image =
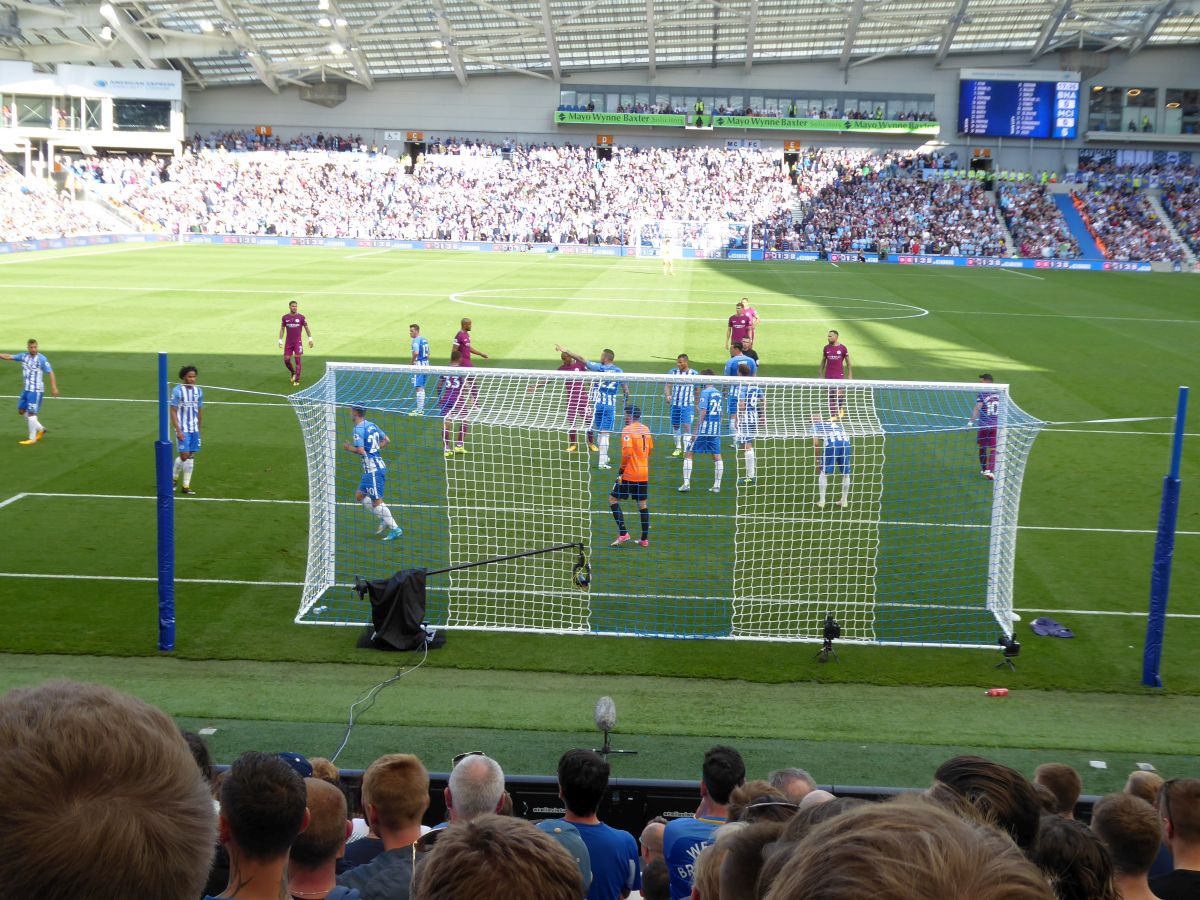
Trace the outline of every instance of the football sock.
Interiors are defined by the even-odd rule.
[[[295,357],[294,368],[294,376],[296,380],[300,379],[302,372],[302,357],[298,355]]]
[[[847,504],[850,490],[851,479],[849,475],[844,475],[842,483],[842,500],[843,504]]]
[[[720,487],[723,476],[724,465],[723,460],[718,459],[715,464],[714,487]]]
[[[426,396],[426,392],[424,388],[418,388],[416,391],[416,409],[423,409],[425,404]]]
[[[821,471],[818,476],[819,498],[819,502],[824,503],[826,499],[828,480],[827,474],[823,471]]]
[[[682,449],[682,436],[680,427],[674,427],[672,430],[674,438],[674,442],[676,449]]]
[[[650,514],[648,508],[639,510],[640,516],[642,533],[641,536],[643,540],[647,540],[650,529]]]
[[[685,485],[689,484],[693,465],[693,460],[689,459],[685,459],[683,466],[683,484]]]
[[[987,470],[989,467],[988,462],[989,452],[988,448],[980,447],[978,453],[981,470]]]
[[[173,469],[173,479],[178,480],[182,470],[183,463],[182,458],[176,457]]]
[[[194,459],[190,458],[182,462],[182,483],[184,487],[189,487],[194,467]]]
[[[462,423],[459,430],[458,445],[463,445],[469,430],[469,425],[466,423]]]
[[[448,451],[451,449],[451,433],[448,425],[444,425],[442,431],[444,449]]]
[[[374,514],[380,518],[389,529],[395,529],[397,525],[387,505],[382,503],[373,507]]]
[[[748,447],[745,453],[746,475],[750,478],[756,478],[756,461],[755,452],[753,447]]]
[[[285,356],[284,361],[285,365],[289,372],[293,374],[293,378],[295,375],[295,370],[290,356]]]
[[[369,513],[374,514],[375,512],[374,502],[372,498],[368,496],[364,496],[360,502]]]
[[[38,431],[41,430],[41,425],[35,413],[28,416],[29,439],[36,439]]]
[[[609,434],[606,432],[599,435],[599,440],[598,442],[600,458],[603,463],[608,463]]]
[[[623,512],[618,503],[610,503],[610,509],[615,520],[619,530],[619,534],[627,534]]]

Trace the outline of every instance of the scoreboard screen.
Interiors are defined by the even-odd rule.
[[[968,135],[1023,138],[1075,138],[1077,134],[1080,85],[1078,81],[1031,81],[965,78],[960,81],[959,132]]]

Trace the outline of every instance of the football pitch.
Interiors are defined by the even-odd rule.
[[[1196,765],[1192,726],[1200,707],[1200,507],[1196,499],[1200,414],[1194,407],[1183,462],[1184,484],[1160,693],[1139,687],[1151,554],[1178,386],[1195,379],[1200,320],[1195,279],[1184,276],[684,261],[666,278],[653,261],[489,254],[163,245],[16,256],[0,262],[0,350],[14,353],[35,337],[55,369],[64,396],[44,405],[45,441],[23,448],[24,424],[10,413],[0,433],[0,688],[61,675],[107,681],[147,696],[189,725],[211,725],[218,756],[277,745],[319,756],[334,752],[350,702],[407,660],[353,648],[356,630],[295,625],[307,554],[308,504],[304,451],[275,337],[288,299],[298,299],[317,340],[305,357],[305,384],[319,379],[326,361],[406,363],[409,322],[419,322],[441,363],[462,316],[474,319],[473,344],[492,356],[480,366],[556,368],[556,342],[592,359],[609,346],[626,372],[665,373],[683,351],[698,369],[723,365],[725,322],[738,298],[748,296],[762,317],[756,344],[766,376],[814,377],[826,330],[838,328],[860,379],[964,382],[991,371],[1025,411],[1051,424],[1035,442],[1022,491],[1014,598],[1023,650],[1015,672],[992,669],[999,655],[977,650],[853,646],[841,649],[841,663],[817,664],[810,645],[454,631],[421,669],[379,696],[340,762],[360,766],[385,749],[407,749],[439,759],[480,741],[514,772],[551,772],[560,749],[585,742],[595,696],[612,694],[623,712],[620,727],[643,734],[643,758],[620,762],[620,774],[690,778],[702,748],[714,738],[731,739],[764,765],[812,763],[824,781],[916,784],[953,748],[981,749],[1024,766],[1041,750],[1082,766],[1104,752],[1112,770],[1149,758],[1162,768]],[[178,647],[169,658],[156,652],[155,516],[152,442],[156,435],[156,350],[198,368],[206,393],[204,445],[195,470],[197,496],[176,498]],[[668,440],[660,441],[653,465],[656,566],[680,566],[706,548],[690,546]],[[978,489],[972,440],[963,435],[963,472],[951,475],[953,491]],[[1026,625],[1048,614],[1076,631],[1074,640],[1037,638]],[[14,409],[20,369],[0,363],[0,395]],[[693,491],[704,493],[712,462],[697,460]],[[981,687],[1011,688],[1005,701],[984,701]],[[1097,769],[1087,790],[1111,786]],[[726,484],[738,474],[727,452]]]

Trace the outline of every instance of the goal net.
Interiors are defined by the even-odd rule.
[[[385,578],[402,569],[438,570],[566,544],[580,544],[590,564],[590,590],[579,589],[573,577],[574,551],[544,552],[428,577],[427,617],[442,627],[545,632],[820,641],[824,617],[831,613],[843,628],[842,640],[893,644],[994,646],[1001,632],[1011,635],[1013,578],[1021,481],[1028,453],[1041,423],[1016,407],[1005,385],[988,386],[995,423],[991,480],[981,475],[977,427],[968,424],[982,385],[766,378],[712,378],[623,374],[608,454],[612,469],[600,468],[603,454],[588,451],[588,429],[597,410],[592,388],[609,376],[597,373],[422,367],[335,363],[318,383],[290,397],[303,429],[310,485],[309,560],[297,622],[346,625],[370,622],[370,606],[354,592],[355,578]],[[649,545],[640,546],[641,520],[635,500],[620,501],[629,541],[610,547],[620,532],[609,503],[620,461],[620,432],[633,405],[655,441],[648,468]],[[390,543],[375,532],[381,521],[354,498],[363,475],[362,458],[341,449],[352,433],[349,407],[358,406],[387,436],[384,500],[404,534]],[[673,429],[671,396],[692,398],[707,384],[721,393],[720,490],[711,446],[700,445],[691,463],[691,490],[680,493],[688,438]],[[417,409],[414,377],[428,378],[426,403]],[[730,415],[731,397],[740,396],[737,420]]]
[[[664,238],[668,241],[666,245],[675,257],[706,258],[727,258],[749,248],[750,229],[747,222],[722,221],[641,220],[635,220],[630,231],[637,257],[662,257],[664,250]]]

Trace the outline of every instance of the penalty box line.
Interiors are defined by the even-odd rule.
[[[36,497],[48,498],[157,501],[156,495],[134,495],[66,492],[22,492],[0,502],[0,509],[25,498]],[[1114,534],[1135,535],[1155,535],[1157,529],[1126,529],[1093,527],[1017,525],[1018,531]],[[257,505],[310,505],[308,500],[250,498],[223,498],[190,496],[179,503],[227,503]],[[989,525],[917,521],[891,520],[868,520],[862,524],[893,526],[929,527],[967,529],[987,529]],[[387,505],[394,508],[423,510],[444,508],[426,504],[392,502]],[[685,518],[703,518],[728,519],[727,514],[682,513]],[[829,517],[813,516],[797,519],[785,519],[792,522],[826,522]],[[1200,531],[1177,531],[1176,536],[1200,537]],[[353,509],[360,504],[340,500],[336,506]],[[606,518],[609,514],[608,510],[594,509],[589,514]],[[512,507],[497,508],[503,512],[511,511]],[[492,511],[490,507],[479,507],[479,511]],[[778,516],[770,516],[771,521],[781,521]]]

